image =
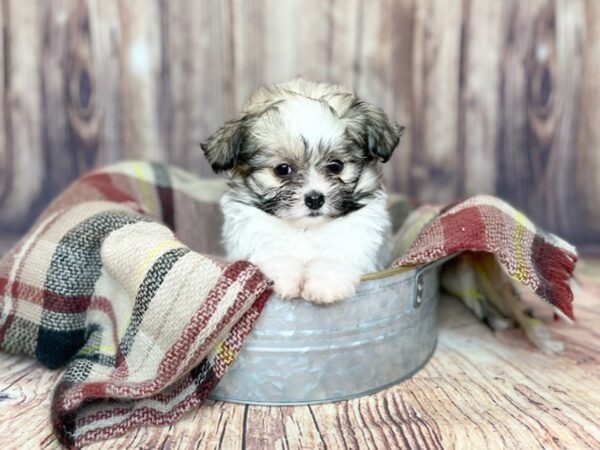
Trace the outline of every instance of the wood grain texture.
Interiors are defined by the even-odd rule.
[[[476,319],[458,302],[448,297],[441,299],[439,347],[428,365],[411,379],[374,395],[332,404],[295,407],[263,407],[238,405],[209,401],[170,427],[144,427],[119,438],[91,445],[90,449],[136,448],[203,449],[307,449],[455,448],[474,449],[488,448],[501,449],[530,448],[563,449],[591,449],[600,447],[600,393],[598,378],[600,371],[600,342],[597,325],[600,315],[597,306],[600,299],[600,259],[582,261],[577,271],[581,286],[576,295],[575,306],[577,321],[573,326],[557,322],[550,324],[552,331],[566,343],[566,350],[559,355],[549,356],[537,352],[517,330],[493,333]],[[28,359],[0,354],[0,447],[4,449],[23,448],[59,449],[50,427],[49,406],[52,389],[60,373],[47,370]],[[531,303],[547,320],[551,320],[551,311],[530,295]]]
[[[541,17],[547,4],[542,0],[535,0],[531,2],[515,2],[509,13],[507,24],[507,35],[506,46],[503,51],[502,72],[501,77],[500,121],[502,125],[498,143],[498,173],[496,190],[504,195],[512,202],[520,206],[527,204],[533,180],[539,180],[539,174],[534,173],[531,164],[531,158],[539,156],[539,150],[534,153],[522,150],[531,147],[535,148],[530,141],[528,118],[529,99],[527,93],[530,74],[527,70],[527,64],[532,64],[535,57],[534,26],[537,17]],[[548,61],[550,48],[546,47],[541,56]],[[545,102],[549,101],[549,91],[546,85]]]
[[[534,196],[534,201],[545,209],[545,215],[537,214],[538,220],[547,224],[550,228],[568,230],[568,237],[573,239],[579,234],[585,231],[585,227],[580,227],[583,222],[576,216],[580,214],[565,214],[565,210],[575,212],[571,205],[576,205],[577,195],[573,180],[578,177],[573,149],[577,148],[577,139],[578,125],[581,119],[580,112],[582,77],[583,53],[585,22],[585,0],[561,0],[556,3],[554,14],[555,37],[554,41],[556,60],[553,70],[555,75],[550,95],[554,97],[556,117],[548,122],[546,126],[555,130],[547,161],[543,180],[536,189],[536,193],[539,197]],[[542,104],[545,75],[536,75],[541,80],[536,80],[541,86]],[[600,195],[600,189],[596,194]]]
[[[384,173],[387,180],[394,180],[395,188],[408,192],[410,188],[411,174],[411,150],[414,133],[411,111],[413,96],[413,67],[411,56],[415,2],[412,0],[392,1],[380,2],[361,2],[357,19],[359,21],[356,27],[360,34],[356,43],[356,51],[355,74],[352,86],[356,92],[360,92],[363,98],[380,106],[397,122],[406,128],[401,145],[396,151],[393,164],[385,164]]]
[[[411,166],[411,193],[426,201],[450,201],[456,196],[458,182],[458,111],[461,44],[462,2],[455,1],[443,2],[428,0],[416,2],[413,50],[413,86],[416,115],[413,119],[414,136]]]
[[[600,234],[600,178],[599,174],[600,160],[600,98],[600,48],[600,2],[589,0],[586,4],[585,16],[586,24],[586,31],[583,60],[583,75],[579,121],[576,171],[577,175],[575,183],[577,191],[576,202],[581,213],[580,220],[581,228],[580,233],[589,239],[597,241]]]
[[[100,124],[95,165],[101,165],[118,160],[129,156],[125,151],[123,124],[123,109],[121,105],[121,84],[119,52],[120,38],[120,31],[118,2],[111,0],[91,0],[87,2],[89,23],[91,36],[90,40],[92,53],[93,71],[90,76],[92,80],[90,96],[93,100],[94,116],[98,118]]]
[[[459,125],[458,146],[463,176],[459,183],[459,190],[462,195],[471,195],[479,193],[495,193],[497,163],[496,145],[500,126],[498,105],[501,83],[501,72],[502,56],[508,30],[507,23],[509,10],[514,6],[514,2],[485,2],[469,0],[464,3],[465,8],[462,39],[461,88],[459,111]]]
[[[182,0],[54,0],[31,2],[1,0],[0,70],[0,233],[23,233],[45,205],[71,181],[90,168],[126,158],[144,158],[175,163],[204,176],[214,176],[198,145],[226,120],[235,117],[250,93],[261,84],[283,81],[299,75],[318,80],[341,82],[354,88],[363,98],[384,108],[394,120],[407,127],[402,142],[384,172],[388,186],[422,200],[441,202],[476,193],[491,193],[509,200],[541,225],[579,244],[600,244],[600,139],[597,125],[600,121],[599,50],[600,13],[597,0],[476,1],[472,0],[278,0],[189,2]]]
[[[157,161],[164,160],[166,146],[163,140],[165,136],[160,134],[159,104],[161,48],[162,30],[160,26],[159,8],[157,2],[147,2],[143,0],[133,0],[125,2],[118,2],[120,32],[119,53],[119,62],[121,85],[121,106],[124,136],[124,153],[129,157],[142,157]]]
[[[4,146],[0,147],[4,154],[1,159],[7,167],[1,171],[4,179],[0,184],[5,189],[0,195],[2,206],[0,217],[0,226],[12,229],[18,228],[22,223],[31,221],[33,216],[39,209],[38,203],[42,189],[44,166],[41,135],[39,125],[42,119],[41,110],[41,36],[39,24],[40,10],[17,0],[3,0],[1,4],[3,21],[4,95],[3,111],[4,117]]]
[[[516,3],[509,16],[509,30],[504,63],[501,122],[503,126],[498,148],[500,158],[497,182],[497,192],[530,214],[533,219],[554,230],[560,230],[567,238],[576,239],[581,233],[575,199],[574,181],[577,177],[573,148],[577,146],[577,132],[581,86],[582,46],[585,11],[583,1],[554,2],[533,1]]]
[[[67,0],[54,0],[43,3],[41,20],[43,37],[41,91],[43,111],[43,116],[48,119],[41,122],[43,165],[43,189],[52,192],[60,191],[80,173],[94,166],[97,157],[100,135],[100,119],[98,111],[95,85],[97,78],[93,69],[89,12],[83,3]]]
[[[232,30],[233,20],[231,2],[219,1],[198,2],[178,1],[163,1],[161,5],[161,27],[165,36],[163,40],[162,77],[163,83],[160,108],[161,115],[164,121],[164,133],[168,140],[166,145],[169,150],[165,153],[169,160],[188,167],[196,167],[201,175],[212,176],[212,171],[205,161],[199,143],[204,140],[209,132],[213,132],[227,120],[232,118],[236,113],[233,52],[233,44],[235,36]]]

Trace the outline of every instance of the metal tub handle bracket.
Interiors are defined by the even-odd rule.
[[[430,263],[424,265],[417,269],[417,273],[415,277],[414,291],[414,295],[413,308],[416,309],[420,307],[424,300],[425,289],[424,280],[427,273],[432,270],[439,270],[443,264],[451,259],[457,255],[449,255],[437,261]]]
[[[415,292],[413,297],[414,299],[413,303],[413,307],[416,309],[420,307],[423,301],[424,290],[423,271],[419,270],[415,279]]]

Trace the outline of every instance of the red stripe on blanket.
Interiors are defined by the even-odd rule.
[[[106,384],[102,382],[89,382],[84,385],[82,389],[82,394],[87,398],[101,398],[106,396]]]
[[[577,260],[577,256],[559,248],[553,246],[542,239],[539,235],[535,235],[532,246],[532,251],[534,256],[533,260],[536,271],[543,280],[535,293],[549,301],[571,319],[575,319],[573,311],[573,294],[569,285],[569,280],[574,269]]]
[[[23,301],[42,306],[47,310],[58,313],[71,314],[84,313],[90,304],[90,296],[67,296],[37,287],[29,284],[14,280],[11,285],[11,296],[16,301]],[[2,295],[8,283],[8,279],[0,276],[0,295]],[[48,304],[43,303],[47,300]]]
[[[136,202],[136,199],[129,194],[117,188],[113,182],[111,175],[106,173],[92,173],[89,175],[84,177],[82,181],[98,190],[107,200],[120,203]]]
[[[91,296],[74,296],[72,297],[60,295],[54,292],[45,290],[44,293],[44,301],[43,306],[45,310],[50,311],[68,314],[78,314],[86,312],[91,300]]]
[[[487,250],[486,233],[486,228],[480,212],[480,208],[476,207],[470,207],[459,210],[457,213],[448,213],[440,218],[443,227],[444,239],[444,251],[446,255],[451,255],[457,252],[468,250],[476,251]]]

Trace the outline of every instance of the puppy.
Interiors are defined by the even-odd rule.
[[[399,141],[403,128],[390,121],[382,110],[361,100],[348,89],[335,84],[320,84],[300,79],[295,79],[286,83],[259,88],[248,101],[237,119],[228,122],[201,146],[214,172],[227,172],[230,186],[221,201],[224,218],[223,240],[229,260],[248,260],[258,266],[274,283],[274,290],[284,298],[301,297],[319,303],[330,303],[353,295],[362,274],[382,269],[388,264],[390,244],[390,220],[386,207],[386,195],[382,182],[382,163],[389,160]]]

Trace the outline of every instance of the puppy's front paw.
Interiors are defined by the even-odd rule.
[[[353,296],[360,279],[360,275],[358,272],[349,270],[341,266],[339,262],[330,260],[318,260],[310,262],[305,271],[304,282],[302,290],[302,297],[316,303],[332,303]]]
[[[268,261],[256,262],[263,273],[274,282],[273,288],[275,292],[283,298],[296,298],[301,296],[301,290],[303,278],[303,265],[301,261],[293,258],[285,257],[272,257]]]

